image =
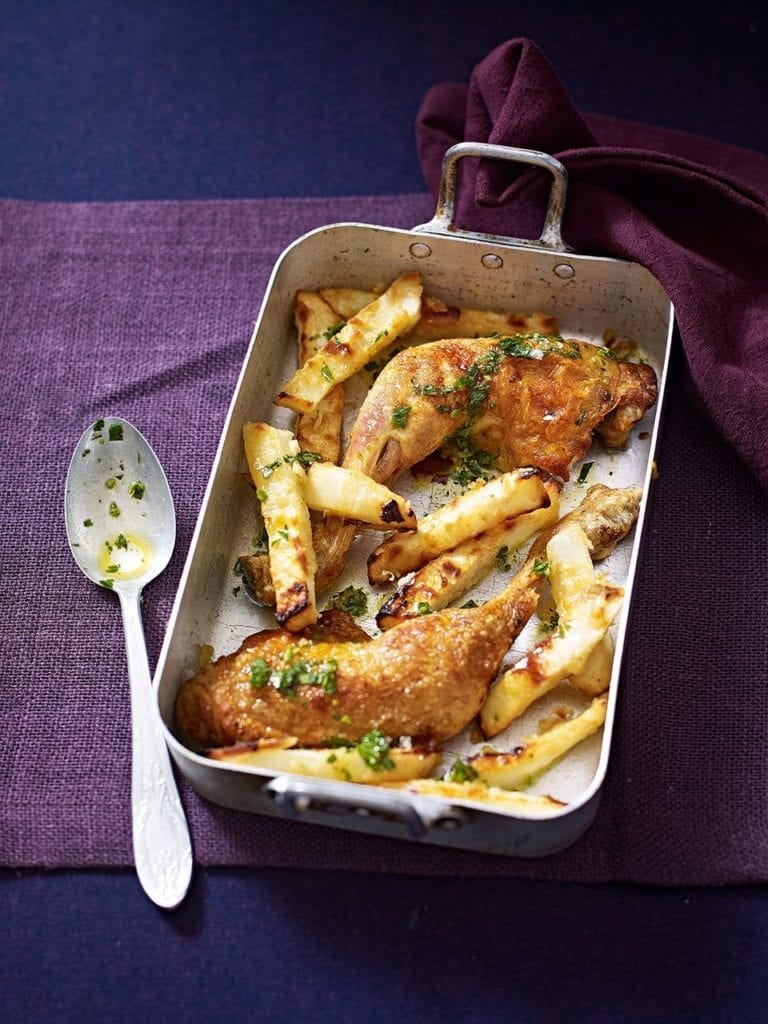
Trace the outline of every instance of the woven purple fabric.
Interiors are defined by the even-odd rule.
[[[768,489],[768,157],[684,136],[582,117],[572,104],[543,54],[531,40],[516,39],[497,47],[475,68],[468,88],[451,84],[433,87],[422,104],[417,133],[422,166],[431,188],[437,190],[442,156],[449,145],[466,139],[542,150],[559,157],[570,175],[563,237],[580,252],[623,257],[647,266],[665,287],[674,304],[694,394],[725,439]],[[458,220],[462,226],[522,237],[537,237],[542,215],[542,174],[522,173],[505,163],[484,161],[463,178]]]
[[[308,229],[341,219],[408,227],[428,219],[433,204],[426,195],[393,198],[89,204],[0,203],[0,325],[3,359],[0,446],[3,478],[3,699],[0,703],[0,863],[9,866],[121,866],[130,865],[128,692],[117,598],[87,582],[73,563],[65,539],[62,511],[64,480],[72,449],[83,429],[99,415],[124,415],[145,433],[166,467],[179,519],[178,546],[169,570],[146,590],[144,613],[151,663],[156,659],[223,422],[273,262],[283,247]],[[561,880],[709,884],[768,880],[768,714],[764,697],[768,646],[762,581],[766,564],[765,495],[682,391],[680,365],[674,365],[659,461],[660,469],[637,586],[612,759],[598,820],[577,844],[561,855],[533,862],[447,850],[237,813],[209,804],[182,783],[198,864],[274,866],[483,876],[512,875]]]

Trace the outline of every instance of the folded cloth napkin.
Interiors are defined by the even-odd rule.
[[[343,199],[83,204],[0,203],[0,331],[4,363],[0,383],[0,441],[3,632],[3,698],[0,702],[0,865],[24,867],[128,866],[132,863],[129,794],[130,730],[125,656],[116,597],[84,580],[67,550],[62,513],[65,475],[73,447],[85,427],[103,414],[124,415],[144,432],[163,461],[174,496],[178,521],[177,549],[168,570],[147,588],[143,611],[151,664],[155,663],[228,406],[273,263],[282,249],[305,231],[333,221],[360,221],[406,227],[426,221],[433,207],[428,195]],[[231,811],[204,800],[181,780],[197,864],[335,869],[489,877],[506,875],[564,881],[615,881],[699,885],[768,880],[768,707],[764,698],[768,655],[761,567],[766,564],[768,498],[678,387],[680,367],[673,366],[659,472],[636,583],[611,759],[598,818],[582,839],[563,853],[536,862],[450,850]]]
[[[768,157],[670,132],[639,129],[608,119],[583,117],[574,107],[544,55],[532,41],[517,38],[496,48],[475,68],[468,87],[452,84],[434,86],[425,97],[418,117],[417,142],[427,183],[436,192],[444,150],[457,141],[482,141],[544,151],[556,156],[568,169],[569,183],[563,237],[579,252],[625,258],[645,265],[665,287],[674,304],[694,395],[729,445],[742,457],[764,487],[768,488]],[[542,174],[521,173],[508,163],[482,161],[474,173],[463,174],[457,213],[459,226],[522,237],[536,237],[542,214]]]

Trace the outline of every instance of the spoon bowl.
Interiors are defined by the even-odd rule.
[[[95,583],[118,592],[132,593],[141,589],[167,566],[174,548],[176,532],[174,507],[169,485],[158,459],[143,435],[127,421],[113,417],[107,420],[99,420],[84,432],[73,454],[67,478],[65,506],[67,533],[73,556],[85,575]]]
[[[156,455],[142,434],[123,418],[113,417],[98,420],[83,433],[74,451],[67,476],[65,495],[65,523],[72,556],[88,579],[118,594],[125,632],[131,702],[132,763],[131,782],[133,847],[137,873],[145,892],[157,905],[170,909],[182,901],[191,880],[192,858],[188,827],[177,790],[159,716],[152,698],[151,679],[141,618],[140,600],[143,587],[167,567],[175,544],[175,512],[169,485]]]

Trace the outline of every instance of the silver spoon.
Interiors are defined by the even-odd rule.
[[[151,679],[141,617],[140,598],[144,586],[166,568],[175,544],[175,512],[167,479],[153,450],[139,431],[122,418],[110,417],[97,421],[84,432],[73,453],[66,481],[65,512],[67,536],[75,560],[89,580],[118,593],[125,632],[131,701],[132,757],[131,790],[133,846],[136,870],[143,888],[153,902],[167,910],[180,904],[191,881],[192,855],[188,826],[178,794],[158,712],[153,701]]]

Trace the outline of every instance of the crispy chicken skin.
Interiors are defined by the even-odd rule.
[[[375,727],[392,737],[409,736],[437,744],[460,731],[478,712],[506,651],[536,607],[538,593],[522,581],[514,582],[498,596],[478,609],[450,609],[407,622],[374,640],[335,640],[311,628],[295,635],[279,629],[260,632],[247,638],[235,653],[219,659],[182,685],[176,701],[176,722],[185,738],[198,746],[218,746],[263,738],[293,736],[303,746],[322,746],[337,737],[354,743]],[[270,685],[254,688],[251,684],[251,666],[257,657],[278,668],[284,665],[289,646],[295,657],[317,666],[336,662],[335,691],[332,695],[317,685],[302,685],[295,696],[288,698]]]
[[[496,361],[502,338],[448,339],[402,350],[385,366],[364,401],[351,435],[343,465],[362,471],[380,482],[390,482],[440,447],[467,422],[471,440],[479,449],[498,455],[496,462],[500,470],[532,465],[567,480],[572,466],[589,450],[595,430],[610,448],[624,446],[630,431],[657,399],[656,374],[650,366],[619,361],[609,350],[574,340],[553,341],[548,335],[520,335],[527,356],[506,355]],[[355,537],[355,527],[331,517],[318,524],[316,535],[317,568],[316,587],[321,593],[343,572],[347,553]],[[394,409],[409,409],[404,427],[393,426]]]
[[[606,349],[573,340],[554,341],[545,336],[521,340],[520,347],[527,355],[506,355],[500,345],[517,339],[480,338],[443,340],[400,351],[383,369],[364,402],[351,436],[343,465],[361,470],[378,480],[387,482],[437,449],[468,420],[471,439],[478,448],[496,455],[501,470],[531,465],[568,480],[571,466],[587,452],[596,429],[612,448],[624,445],[630,430],[656,400],[656,375],[650,366],[620,362]],[[406,407],[410,410],[404,427],[393,427],[393,410]]]
[[[280,629],[264,630],[247,638],[238,650],[215,661],[180,686],[175,709],[178,730],[188,744],[201,748],[269,738],[294,737],[301,746],[322,746],[335,737],[354,743],[375,727],[392,737],[409,736],[420,741],[438,743],[460,732],[478,712],[506,652],[536,607],[544,580],[535,570],[535,558],[552,533],[566,522],[578,521],[586,532],[595,558],[604,557],[631,528],[639,509],[640,489],[610,489],[598,484],[589,490],[582,504],[534,544],[522,569],[501,593],[480,607],[463,609],[451,608],[404,622],[371,641],[346,612],[326,611],[317,624],[295,635]],[[335,693],[329,694],[319,685],[301,685],[291,697],[268,685],[252,686],[251,667],[258,658],[279,670],[292,659],[318,666],[336,662]]]

